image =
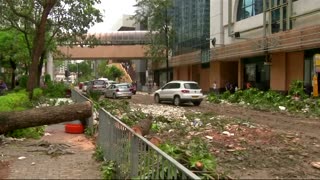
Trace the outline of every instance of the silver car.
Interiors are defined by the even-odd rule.
[[[115,99],[121,97],[126,97],[130,99],[131,99],[132,95],[132,93],[130,89],[130,86],[126,83],[122,83],[118,84],[111,84],[106,90],[104,96],[107,97],[111,97]]]
[[[162,101],[168,101],[173,102],[174,105],[178,106],[182,104],[183,103],[192,102],[195,106],[199,106],[201,103],[203,99],[203,95],[202,91],[196,82],[192,81],[171,81],[163,86],[162,88],[154,92],[154,99],[156,103],[160,103]]]

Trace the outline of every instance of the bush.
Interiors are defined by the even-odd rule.
[[[91,100],[92,99],[94,101],[98,101],[101,95],[101,92],[92,91],[91,90],[88,94]]]
[[[26,88],[27,87],[28,77],[27,75],[24,75],[20,77],[19,82],[19,86],[22,88]]]
[[[31,102],[29,101],[28,94],[25,90],[21,90],[21,91],[13,93],[10,93],[5,96],[0,96],[0,112],[7,112],[15,110],[23,110],[28,108],[31,107]]]
[[[46,88],[44,88],[43,92],[47,97],[52,98],[61,98],[65,97],[66,93],[66,90],[70,88],[69,87],[63,83],[59,82],[59,83],[50,82],[52,83],[48,83]]]
[[[231,94],[230,91],[225,91],[221,96],[221,98],[226,100],[227,99],[228,99]]]
[[[212,103],[216,103],[217,104],[221,102],[220,98],[219,97],[219,96],[214,93],[212,93],[208,95],[208,101]]]
[[[103,150],[101,146],[96,146],[96,148],[93,154],[92,155],[93,157],[96,161],[100,162],[104,161],[104,155]]]
[[[108,162],[104,162],[101,166],[102,175],[103,179],[108,180],[115,179],[115,177],[114,177],[116,173],[116,166],[114,161],[106,161]]]
[[[40,88],[35,88],[33,91],[33,99],[35,100],[39,100],[42,95],[43,97],[43,90]]]
[[[305,92],[304,91],[304,86],[303,81],[297,80],[295,81],[294,81],[290,84],[290,88],[288,94],[292,96],[298,96],[302,98],[306,98],[307,96]]]
[[[44,83],[47,84],[52,83],[51,76],[49,74],[45,74],[44,79]]]

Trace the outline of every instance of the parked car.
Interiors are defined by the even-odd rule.
[[[108,80],[107,82],[106,80],[106,87],[108,87],[113,84],[117,84],[117,82],[112,80]]]
[[[107,88],[106,89],[104,96],[107,97],[111,97],[115,99],[121,97],[126,97],[130,99],[131,99],[132,95],[132,92],[130,91],[130,87],[128,83],[121,83],[119,84],[112,84]]]
[[[88,91],[87,90],[87,87],[89,83],[89,81],[85,81],[84,83],[83,81],[82,90],[84,92]]]
[[[136,83],[132,83],[131,86],[130,90],[131,90],[134,95],[136,94],[137,87]]]
[[[108,78],[100,78],[98,80],[110,81],[109,80]]]
[[[110,80],[107,78],[100,78],[97,80],[104,80],[106,83],[106,89],[108,87],[112,84],[116,84],[116,81]]]
[[[106,88],[106,82],[103,80],[93,80],[91,81],[90,81],[87,87],[87,93],[97,92],[103,94]]]
[[[128,83],[121,83],[123,84],[127,84],[130,88],[130,90],[134,96],[136,93],[136,86],[132,85],[134,84]]]
[[[79,90],[81,90],[83,86],[84,82],[79,82],[78,85]]]
[[[168,101],[173,102],[174,105],[178,106],[184,103],[192,102],[195,106],[199,106],[201,103],[203,99],[203,95],[202,90],[196,82],[192,81],[171,81],[166,84],[161,88],[154,93],[154,101],[157,103],[161,103],[161,101]]]

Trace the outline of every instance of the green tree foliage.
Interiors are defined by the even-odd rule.
[[[102,21],[102,16],[99,10],[94,7],[95,4],[99,4],[101,0],[79,0],[75,1],[65,0],[0,0],[1,17],[0,19],[1,29],[5,29],[12,28],[24,33],[25,37],[26,43],[30,48],[29,52],[31,59],[31,64],[29,68],[29,75],[27,88],[30,93],[36,86],[38,81],[39,67],[40,61],[49,46],[55,40],[60,43],[64,43],[73,44],[74,42],[83,43],[91,39],[85,35],[90,27],[96,23]]]
[[[92,80],[93,76],[93,74],[92,76],[93,71],[91,67],[91,62],[93,61],[82,61],[82,62],[75,64],[68,64],[68,68],[70,72],[78,73],[79,71],[79,82],[88,81],[88,80]]]
[[[150,43],[146,52],[146,56],[150,57],[152,60],[161,62],[166,61],[167,77],[167,81],[169,81],[168,61],[169,55],[169,50],[171,49],[174,36],[174,31],[172,28],[172,19],[170,15],[172,8],[172,0],[136,0],[136,8],[135,14],[133,18],[136,22],[145,25],[147,25],[150,32],[147,36],[150,40]]]
[[[11,87],[14,88],[15,86],[15,79],[16,71],[21,72],[19,73],[26,72],[26,69],[25,69],[28,65],[28,50],[25,43],[24,42],[23,34],[17,31],[13,30],[10,30],[6,31],[0,31],[0,59],[2,67],[8,68],[11,69]]]
[[[97,69],[97,73],[99,77],[107,77],[106,72],[107,67],[108,63],[107,61],[101,61],[103,62],[99,62]]]
[[[120,78],[124,75],[123,71],[122,71],[115,66],[112,65],[111,68],[109,65],[106,69],[106,77],[110,79],[115,80]]]
[[[83,61],[79,63],[69,64],[68,63],[68,68],[70,72],[78,73],[79,71],[80,76],[87,76],[92,74],[91,63],[90,61]]]
[[[101,77],[105,77],[111,80],[115,80],[121,78],[124,74],[124,72],[116,67],[117,66],[112,65],[110,66],[106,63],[108,62],[101,62],[98,67],[98,76]]]

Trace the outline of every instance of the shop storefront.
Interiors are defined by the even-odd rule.
[[[248,58],[242,59],[243,66],[244,68],[243,73],[244,71],[244,79],[243,88],[245,89],[249,82],[252,88],[253,87],[263,90],[267,90],[270,89],[270,64],[267,65],[263,62],[265,62],[265,57],[263,56],[259,56],[261,57]]]

